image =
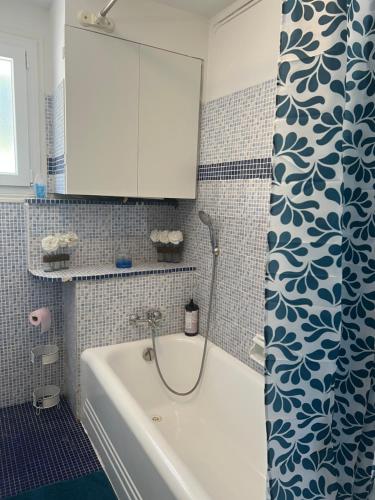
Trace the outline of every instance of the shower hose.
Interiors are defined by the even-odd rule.
[[[169,391],[175,395],[180,396],[187,396],[193,393],[199,385],[201,381],[204,369],[206,358],[207,347],[209,335],[211,321],[214,287],[216,274],[217,262],[218,255],[213,252],[213,257],[212,270],[210,291],[209,300],[209,305],[207,322],[207,326],[205,336],[204,345],[201,363],[198,377],[193,387],[189,390],[185,392],[180,392],[173,389],[167,382],[161,370],[159,363],[156,346],[157,326],[155,323],[151,323],[152,341],[155,358],[156,365],[158,373],[164,385]]]

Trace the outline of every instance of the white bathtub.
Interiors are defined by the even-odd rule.
[[[264,500],[266,488],[266,446],[263,387],[263,377],[216,346],[209,344],[206,367],[201,385],[193,395],[186,398],[172,396],[163,386],[158,376],[154,362],[148,363],[142,359],[143,348],[151,346],[150,339],[112,346],[85,350],[82,356],[82,422],[101,460],[119,499],[168,500]],[[161,366],[169,383],[180,392],[191,387],[197,375],[203,347],[202,337],[189,338],[180,334],[159,337],[157,343]]]

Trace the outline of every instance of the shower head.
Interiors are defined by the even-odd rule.
[[[199,217],[202,223],[210,227],[211,226],[213,226],[211,217],[210,216],[210,215],[203,211],[199,211]]]
[[[199,211],[198,215],[202,223],[208,227],[210,233],[211,245],[213,254],[217,256],[219,255],[218,241],[216,235],[215,231],[213,227],[213,223],[210,215],[203,211]]]

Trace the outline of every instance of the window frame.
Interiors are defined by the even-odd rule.
[[[26,188],[30,189],[33,180],[36,174],[41,172],[42,159],[41,154],[41,103],[40,78],[38,66],[38,44],[35,40],[11,34],[0,32],[0,56],[11,57],[14,61],[14,91],[16,124],[16,150],[18,171],[17,175],[5,174],[0,174],[0,197],[19,193]]]

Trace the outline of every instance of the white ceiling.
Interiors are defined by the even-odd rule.
[[[191,12],[202,15],[206,17],[212,17],[226,7],[234,3],[234,0],[155,0],[158,2],[162,3],[185,10]],[[50,6],[52,0],[29,0],[33,3],[46,8]],[[106,0],[103,0],[103,5],[106,5]]]
[[[161,3],[162,3],[188,11],[202,15],[207,17],[211,17],[218,13],[223,9],[228,6],[234,3],[235,0],[156,0]]]

